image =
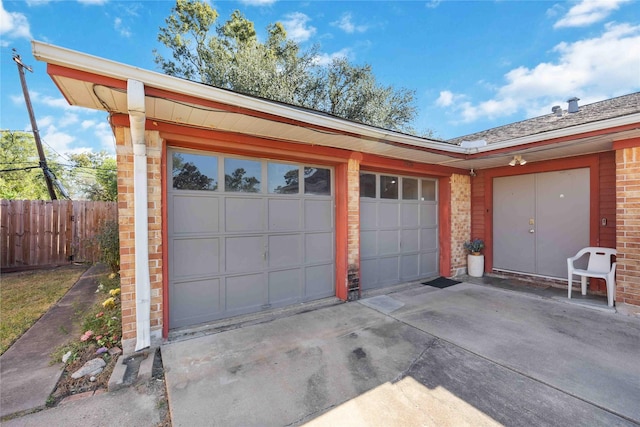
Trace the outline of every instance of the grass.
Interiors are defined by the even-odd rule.
[[[11,273],[3,273],[0,282],[0,354],[2,354],[45,313],[54,304],[66,293],[87,269],[89,265],[68,265],[50,269]]]

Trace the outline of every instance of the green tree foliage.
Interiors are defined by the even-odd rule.
[[[175,189],[192,190],[211,190],[213,191],[217,189],[217,185],[215,182],[215,178],[210,178],[201,172],[196,165],[192,162],[185,161],[182,155],[178,154],[173,154],[173,185]]]
[[[260,191],[258,185],[261,183],[258,179],[252,176],[250,177],[245,177],[246,171],[244,168],[238,168],[230,174],[225,174],[225,191],[251,192],[255,193]]]
[[[116,160],[105,151],[95,153],[89,152],[73,154],[69,155],[72,168],[69,172],[70,179],[74,185],[75,197],[85,198],[89,200],[98,201],[117,201],[117,175]]]
[[[43,200],[50,200],[45,178],[43,172],[39,167],[39,158],[33,134],[28,132],[2,130],[0,137],[0,183],[0,198],[6,199]],[[61,182],[65,183],[65,172],[57,163],[59,158],[44,147],[45,154],[49,168]],[[9,171],[9,169],[17,169]]]
[[[155,50],[155,61],[165,73],[252,95],[327,112],[343,118],[389,129],[412,132],[411,123],[416,117],[415,92],[405,89],[396,90],[391,86],[383,86],[377,82],[369,65],[354,66],[345,59],[336,59],[328,66],[318,65],[318,46],[304,50],[295,42],[287,38],[286,32],[281,23],[270,24],[267,30],[267,38],[264,43],[259,41],[253,24],[238,11],[233,12],[229,20],[214,27],[219,14],[205,2],[197,0],[177,0],[170,16],[165,21],[167,26],[161,27],[157,40],[171,51],[172,59],[167,59]]]

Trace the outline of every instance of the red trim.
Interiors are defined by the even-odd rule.
[[[640,137],[638,138],[634,138],[622,140],[614,141],[613,144],[613,150],[618,150],[628,148],[633,148],[640,147]]]
[[[439,249],[439,270],[441,276],[448,277],[452,276],[451,267],[451,180],[451,176],[446,177],[442,177],[438,179],[438,203]]]
[[[162,290],[162,315],[163,321],[162,334],[165,339],[168,337],[169,327],[169,287],[168,256],[168,220],[167,172],[167,146],[164,140],[162,142],[161,165],[161,190],[162,242],[162,275],[163,279]]]
[[[102,85],[112,88],[127,90],[127,81],[122,80],[75,69],[72,69],[49,63],[47,65],[47,72],[52,78],[57,77],[63,77],[95,84]]]
[[[485,214],[485,272],[491,272],[493,268],[493,178],[556,171],[584,168],[590,168],[590,244],[595,246],[598,240],[599,226],[599,154],[562,159],[551,160],[544,162],[529,163],[526,165],[513,167],[509,166],[484,170],[485,176],[485,204],[487,208]]]
[[[335,283],[336,287],[336,296],[342,300],[347,300],[348,296],[348,285],[347,281],[348,273],[348,166],[345,162],[335,167],[335,202],[336,204],[335,219],[336,269]]]

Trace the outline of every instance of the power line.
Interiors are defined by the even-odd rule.
[[[39,166],[27,166],[29,167],[16,168],[0,170],[0,172],[6,172],[21,171],[25,171],[33,169],[37,169],[41,167]]]

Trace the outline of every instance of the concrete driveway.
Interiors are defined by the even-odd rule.
[[[262,323],[167,344],[161,347],[173,426],[253,426],[320,425],[324,426],[505,425],[568,425],[611,426],[640,424],[640,319],[592,309],[534,295],[465,283],[442,289],[416,284],[387,294],[310,311]]]

